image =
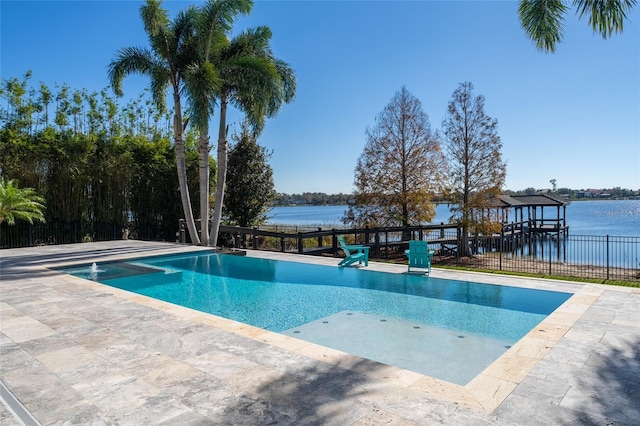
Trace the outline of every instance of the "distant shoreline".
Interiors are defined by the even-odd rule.
[[[589,201],[615,201],[636,200],[640,200],[640,194],[639,196],[619,197],[601,197],[596,198],[589,197],[571,198],[553,197],[561,200],[567,200],[572,202]],[[273,204],[270,208],[277,207],[307,207],[330,206],[347,206],[350,204],[337,203],[339,204],[320,203],[316,204],[304,203],[294,203],[292,204]],[[436,201],[432,204],[451,204],[445,201]]]

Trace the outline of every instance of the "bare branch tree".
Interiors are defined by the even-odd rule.
[[[484,99],[483,95],[473,96],[473,84],[467,82],[461,84],[454,92],[448,106],[448,111],[442,123],[444,138],[443,143],[448,163],[448,174],[445,185],[445,193],[452,204],[453,219],[463,228],[463,239],[460,249],[463,256],[469,255],[468,232],[483,233],[495,231],[495,223],[485,215],[500,192],[506,177],[506,165],[503,161],[501,153],[502,144],[497,131],[498,122],[484,112]]]
[[[437,135],[431,128],[428,116],[423,110],[419,100],[403,87],[377,117],[375,126],[366,130],[367,142],[357,164],[355,172],[355,189],[354,194],[356,203],[347,213],[343,219],[345,223],[361,226],[366,225],[374,226],[408,225],[431,221],[436,212],[430,201],[437,186],[439,167],[443,162]]]

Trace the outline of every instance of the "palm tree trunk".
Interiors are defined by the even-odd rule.
[[[180,98],[178,94],[174,94],[174,110],[175,108],[174,123],[175,153],[180,193],[186,223],[192,243],[195,245],[200,245],[200,241],[195,224],[192,210],[187,182],[186,165],[185,153],[183,135],[183,129]]]
[[[224,197],[224,192],[226,180],[227,158],[226,122],[227,100],[225,96],[220,98],[220,118],[219,133],[217,153],[217,182],[215,202],[212,218],[212,223],[209,241],[209,245],[217,246],[217,243]]]
[[[208,123],[205,123],[200,130],[199,145],[199,177],[200,199],[200,208],[201,230],[200,237],[202,246],[208,246],[209,236],[209,231],[208,227],[209,221],[209,178],[210,174],[209,161],[209,128]]]

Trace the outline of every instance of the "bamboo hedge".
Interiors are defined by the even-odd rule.
[[[99,223],[120,223],[132,229],[158,229],[155,238],[173,240],[182,214],[173,148],[170,113],[156,111],[145,94],[121,106],[105,89],[98,93],[71,89],[66,85],[57,85],[53,90],[42,83],[36,87],[30,84],[31,72],[20,78],[3,79],[0,91],[0,175],[17,180],[20,186],[33,188],[45,199],[47,223],[81,223],[90,228]],[[199,207],[197,138],[190,132],[185,135],[189,186],[194,211]],[[210,179],[215,182],[215,172]]]

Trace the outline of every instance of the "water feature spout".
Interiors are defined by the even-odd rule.
[[[97,264],[94,262],[91,266],[91,270],[90,268],[91,273],[97,273],[99,271],[98,268]]]

